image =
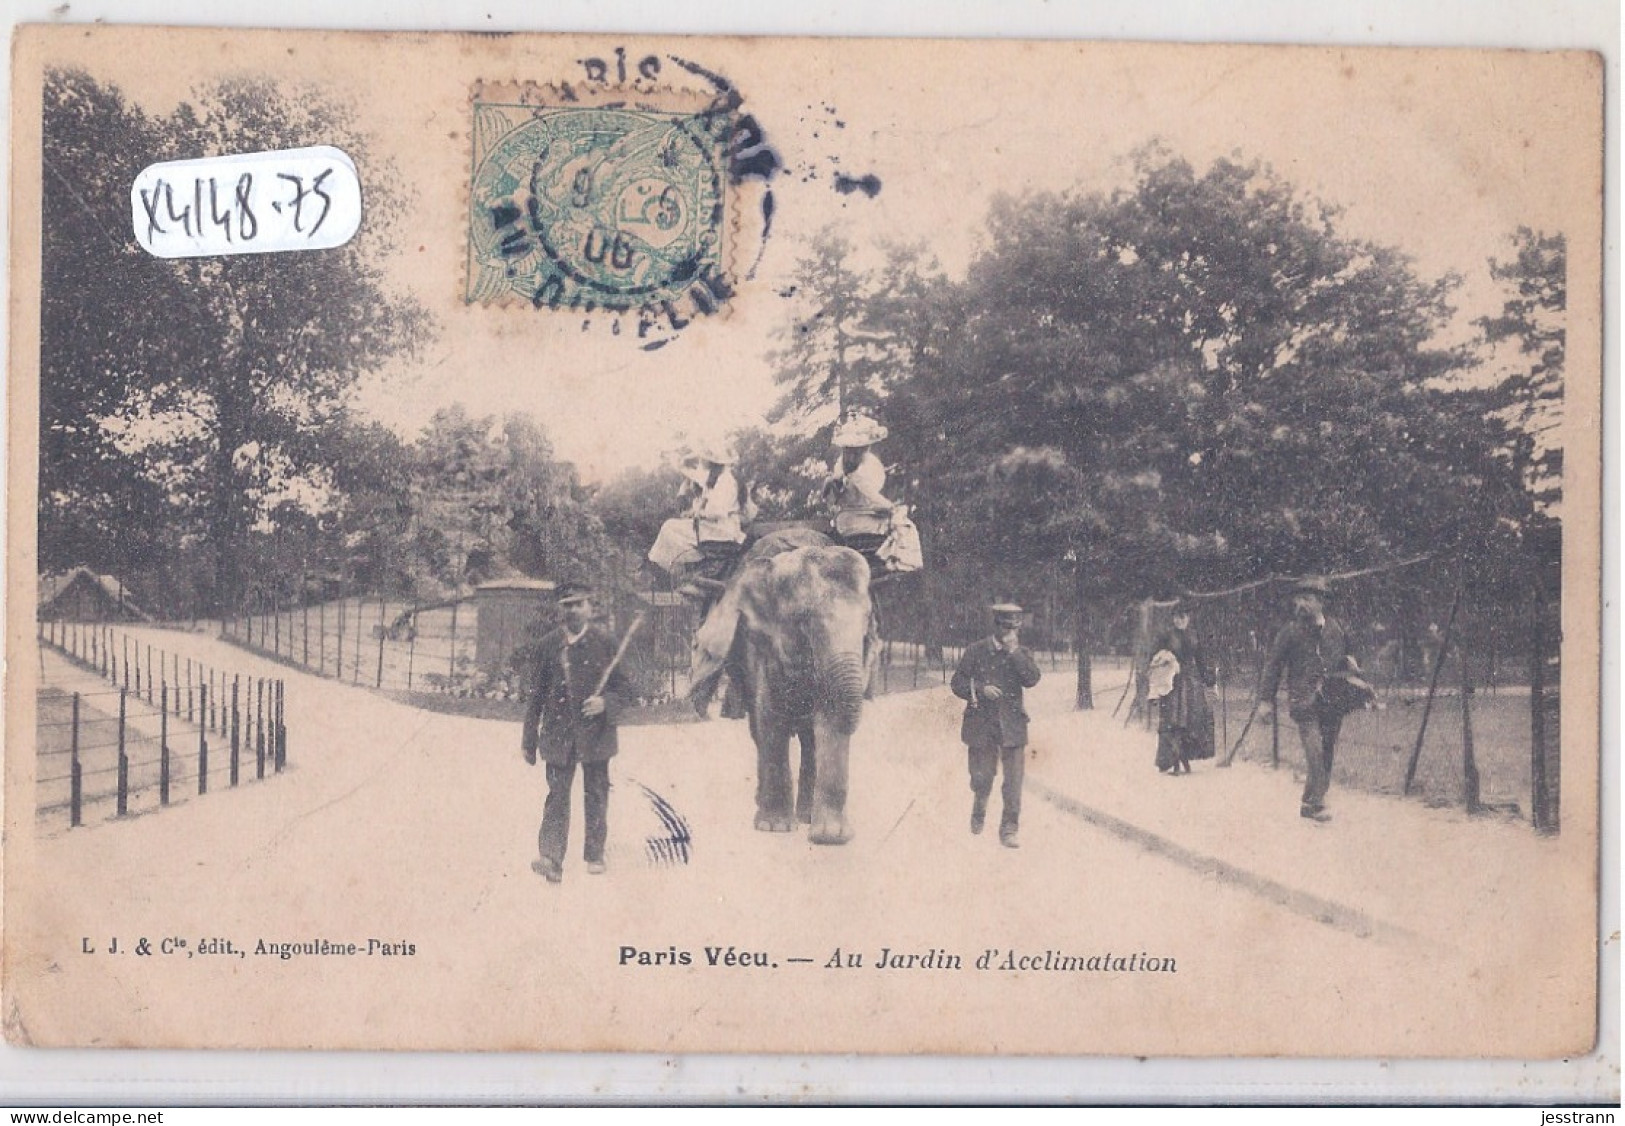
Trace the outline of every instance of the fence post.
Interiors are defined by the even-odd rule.
[[[274,637],[273,651],[281,657],[280,645],[281,641],[281,616],[279,604],[273,596],[272,606]]]
[[[1459,656],[1463,747],[1463,778],[1465,806],[1469,814],[1481,811],[1480,777],[1476,762],[1470,703],[1474,690],[1465,649]]]
[[[1558,827],[1549,782],[1546,729],[1546,636],[1545,623],[1546,611],[1544,593],[1537,579],[1532,590],[1529,657],[1532,804],[1532,822],[1537,832],[1548,833],[1556,832]]]
[[[448,663],[448,689],[453,689],[455,685],[456,651],[458,604],[454,602],[452,606],[452,611],[450,629],[450,641]]]
[[[200,795],[207,793],[208,761],[208,755],[207,732],[206,728],[200,726],[198,738],[198,791]],[[206,696],[206,689],[203,690]]]
[[[342,681],[342,662],[344,650],[347,598],[341,597],[338,609],[338,618],[336,635],[335,678]]]
[[[319,657],[319,674],[325,676],[325,643],[326,639],[325,622],[325,601],[318,604]]]
[[[301,664],[308,668],[309,663],[308,626],[308,600],[308,592],[302,592],[301,619],[301,633],[302,655]]]
[[[285,689],[285,682],[280,679],[277,683],[277,713],[275,768],[279,774],[284,768],[286,761]]]
[[[238,744],[234,735],[230,741],[229,758],[229,774],[230,786],[235,787],[239,784],[240,772],[240,757]]]
[[[124,816],[128,810],[128,760],[126,744],[126,713],[128,689],[121,688],[119,694],[119,708],[117,734],[117,815]]]
[[[263,678],[256,678],[256,705],[253,728],[257,765],[257,778],[263,779],[265,772],[264,704],[264,691],[265,683]]]
[[[1280,762],[1280,722],[1278,710],[1271,708],[1271,762],[1272,768],[1279,768]]]
[[[160,699],[160,804],[166,807],[170,802],[170,756],[167,738],[168,698],[167,680],[162,683]]]
[[[70,827],[79,827],[82,823],[82,770],[79,751],[80,737],[80,694],[76,691],[72,696],[71,738],[70,749]]]
[[[375,687],[381,688],[385,654],[386,618],[386,602],[381,598],[380,605],[378,661],[376,682]]]
[[[186,661],[187,722],[195,722],[194,701],[194,691],[192,661],[189,656]]]
[[[408,637],[408,655],[406,675],[406,689],[409,693],[412,689],[415,652],[415,645],[417,630],[417,617],[414,611]]]
[[[136,650],[134,676],[134,688],[135,696],[139,701],[142,697],[142,682],[141,647],[138,643]],[[150,669],[150,659],[149,661],[149,671]]]
[[[240,724],[239,701],[240,674],[233,674],[229,720],[230,751],[234,765],[238,761],[240,753]]]
[[[352,683],[359,684],[360,663],[362,655],[362,635],[361,622],[364,599],[359,597],[355,617],[355,628],[353,632],[355,641],[355,651],[352,666]]]

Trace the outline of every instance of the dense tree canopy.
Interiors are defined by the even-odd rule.
[[[209,602],[228,609],[242,602],[251,533],[272,530],[273,514],[313,510],[340,454],[345,399],[360,375],[419,346],[430,327],[420,307],[391,293],[381,274],[397,186],[388,167],[371,160],[366,138],[343,111],[312,92],[293,92],[246,80],[211,85],[167,116],[152,116],[83,74],[56,72],[46,78],[44,136],[45,165],[41,377],[41,561],[49,569],[86,561],[110,568],[141,567],[151,539],[182,536],[212,554]],[[342,248],[301,253],[165,260],[150,257],[135,241],[129,223],[129,184],[153,161],[300,147],[319,143],[339,146],[355,160],[372,200],[359,235]]]

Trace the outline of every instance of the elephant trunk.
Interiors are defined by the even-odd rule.
[[[856,728],[860,718],[867,681],[866,669],[860,653],[835,653],[827,656],[817,662],[815,671],[817,677],[820,711],[837,734],[848,737]]]

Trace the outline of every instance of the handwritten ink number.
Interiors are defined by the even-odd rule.
[[[302,224],[304,203],[307,197],[314,195],[322,201],[322,210],[311,227],[306,237],[314,237],[328,215],[333,204],[332,197],[323,189],[323,181],[332,173],[332,169],[326,169],[313,180],[309,189],[305,187],[303,177],[284,173],[278,173],[278,178],[290,182],[293,186],[293,196],[291,202],[294,212],[293,224],[296,232],[305,233]]]
[[[258,234],[258,223],[250,205],[252,189],[252,173],[244,173],[239,179],[234,192],[239,210],[239,234],[243,241],[252,241]]]

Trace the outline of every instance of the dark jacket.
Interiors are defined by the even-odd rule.
[[[1261,702],[1273,703],[1284,675],[1287,683],[1290,715],[1294,718],[1312,718],[1316,713],[1321,683],[1328,675],[1350,670],[1353,653],[1348,633],[1339,621],[1328,616],[1320,629],[1316,630],[1312,624],[1295,618],[1280,630],[1275,639],[1263,673],[1259,697]]]
[[[995,638],[985,638],[970,645],[960,659],[950,683],[954,694],[967,702],[961,729],[961,739],[967,746],[1023,746],[1027,741],[1028,717],[1023,705],[1023,690],[1037,684],[1042,674],[1028,649],[1010,651],[1000,648]],[[983,700],[981,690],[988,685],[996,685],[1003,694],[998,700]]]
[[[1162,649],[1170,651],[1178,660],[1180,669],[1179,676],[1188,677],[1205,686],[1213,686],[1216,679],[1213,667],[1206,658],[1191,631],[1170,627],[1157,640],[1150,649],[1153,654]]]
[[[574,644],[569,644],[564,628],[555,629],[538,642],[536,663],[531,677],[523,729],[523,746],[526,752],[537,751],[544,762],[555,763],[605,761],[618,751],[615,724],[629,697],[628,684],[619,666],[611,673],[601,693],[607,706],[603,715],[587,718],[580,713],[585,700],[594,694],[615,652],[615,644],[603,630],[591,624]]]

